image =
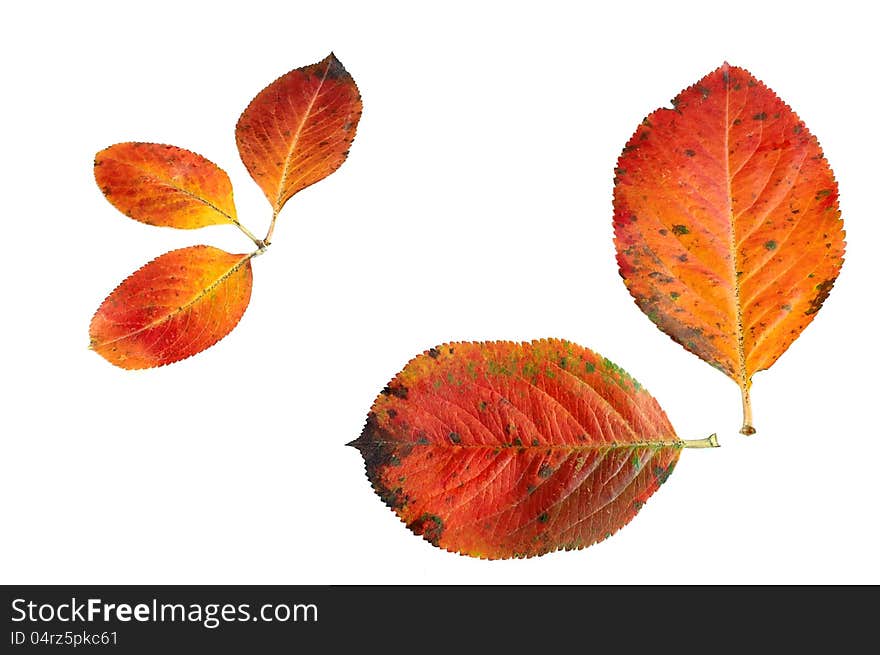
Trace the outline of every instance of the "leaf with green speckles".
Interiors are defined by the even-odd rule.
[[[640,309],[671,338],[737,382],[742,392],[744,420],[741,433],[754,434],[749,394],[753,373],[769,368],[809,324],[829,294],[842,265],[845,245],[834,177],[818,143],[795,113],[771,90],[745,70],[725,64],[676,96],[671,109],[658,109],[641,124],[623,150],[615,170],[614,209],[615,242],[620,273]]]
[[[657,401],[618,365],[568,340],[547,339],[528,343],[494,342],[444,344],[415,357],[381,392],[370,410],[363,433],[353,443],[365,460],[367,476],[378,495],[412,531],[442,549],[487,559],[530,557],[555,551],[585,548],[611,535],[629,522],[672,471],[684,447],[717,446],[714,437],[692,442],[679,440]],[[449,378],[460,381],[459,385],[435,384]]]

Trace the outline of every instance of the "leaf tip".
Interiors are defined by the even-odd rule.
[[[331,51],[324,61],[327,65],[326,76],[329,79],[342,79],[351,77],[341,62],[336,56],[334,52]]]

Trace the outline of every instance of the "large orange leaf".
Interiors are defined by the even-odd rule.
[[[639,307],[670,337],[736,381],[743,393],[744,435],[753,433],[749,392],[753,373],[770,367],[812,320],[831,290],[842,264],[845,242],[835,179],[818,143],[797,115],[771,90],[745,70],[725,64],[676,96],[673,109],[659,109],[647,117],[626,145],[617,165],[614,194],[614,229],[620,273]]]
[[[186,358],[211,346],[228,334],[238,323],[249,302],[252,285],[251,254],[231,254],[211,246],[193,246],[169,252],[155,259],[131,275],[106,298],[97,311],[90,324],[90,347],[113,364],[129,370],[160,366]]]
[[[574,343],[555,339],[530,342],[445,343],[411,360],[376,399],[361,436],[352,443],[365,458],[367,474],[375,490],[412,531],[441,548],[483,558],[529,557],[560,549],[579,549],[603,540],[628,523],[671,472],[684,446],[717,445],[714,438],[693,442],[679,440],[660,406],[637,382],[612,362]]]
[[[118,209],[135,220],[154,225],[191,229],[217,224],[237,223],[232,186],[227,174],[216,165],[198,154],[170,145],[128,142],[116,144],[97,153],[94,166],[95,178],[106,198]]]
[[[346,159],[361,113],[361,99],[353,79],[332,53],[319,63],[293,70],[282,76],[259,93],[241,115],[236,128],[236,138],[242,161],[271,204],[275,216],[293,194],[333,173]]]

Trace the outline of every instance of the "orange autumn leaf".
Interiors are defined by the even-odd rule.
[[[90,347],[112,364],[127,369],[139,369],[159,366],[178,361],[205,350],[224,337],[237,325],[248,305],[252,285],[251,254],[231,254],[211,246],[192,246],[169,252],[153,260],[126,279],[106,298],[93,317],[90,327]]]
[[[831,290],[842,264],[845,244],[836,181],[818,143],[797,115],[771,90],[745,70],[725,64],[676,96],[672,109],[658,109],[644,120],[619,156],[614,188],[614,230],[620,273],[640,309],[678,343],[732,378],[742,390],[744,414],[743,434],[753,433],[749,390],[754,372],[769,368],[813,319]]]
[[[367,475],[378,495],[413,532],[445,550],[488,559],[537,556],[553,551],[584,548],[606,538],[628,523],[671,473],[683,447],[717,446],[714,438],[690,442],[679,440],[659,404],[631,377],[612,362],[569,341],[550,339],[528,343],[498,342],[444,344],[417,356],[388,384],[372,405],[363,433],[352,443],[364,457]]]
[[[236,140],[242,161],[271,204],[275,216],[295,193],[331,174],[343,163],[354,138],[362,106],[356,83],[333,53],[319,63],[292,70],[279,78],[259,93],[241,115],[236,128]]]
[[[237,224],[232,185],[226,173],[216,165],[198,154],[170,145],[128,142],[116,144],[97,153],[94,166],[95,179],[108,201],[129,217],[148,224],[186,229],[193,229],[216,224]]]

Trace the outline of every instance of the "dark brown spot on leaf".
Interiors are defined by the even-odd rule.
[[[393,396],[402,399],[406,399],[408,396],[408,388],[402,385],[389,385],[382,389],[382,394],[388,396]]]
[[[815,287],[817,294],[812,300],[809,308],[805,311],[805,315],[810,315],[818,312],[822,305],[829,295],[834,284],[834,279],[828,279]]]
[[[408,526],[415,534],[423,536],[432,545],[437,546],[439,541],[442,536],[444,528],[443,520],[438,515],[425,513],[415,520],[411,522]]]

